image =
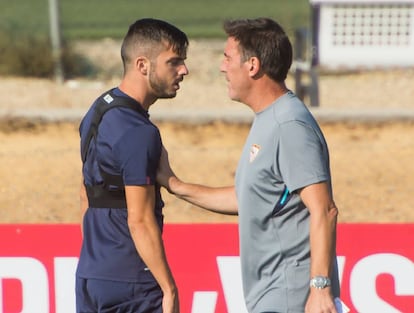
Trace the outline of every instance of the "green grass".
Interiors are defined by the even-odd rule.
[[[308,26],[310,13],[309,0],[156,0],[60,0],[61,24],[63,36],[67,39],[97,39],[106,37],[121,38],[129,25],[138,18],[149,17],[164,19],[174,24],[187,33],[190,38],[203,38],[223,37],[222,24],[223,20],[229,18],[252,18],[262,16],[273,18],[280,22],[289,34],[293,34],[294,30],[299,27]],[[15,32],[27,32],[33,34],[37,33],[49,35],[49,25],[48,0],[38,0],[12,1],[0,0],[0,28]]]

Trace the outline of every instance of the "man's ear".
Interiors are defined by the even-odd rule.
[[[140,56],[141,57],[137,57],[135,61],[135,66],[136,70],[140,72],[141,74],[146,75],[149,73],[150,61],[146,57]]]
[[[254,77],[259,74],[261,70],[261,66],[260,61],[257,57],[250,57],[248,61],[249,69],[249,75],[250,77]]]

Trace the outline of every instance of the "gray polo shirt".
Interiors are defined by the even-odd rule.
[[[307,108],[292,92],[288,92],[263,111],[256,115],[241,156],[236,173],[236,190],[239,208],[240,251],[244,294],[249,312],[279,311],[277,312],[303,312],[309,290],[310,268],[309,212],[295,191],[311,184],[326,181],[330,183],[330,173],[328,149],[321,130]]]

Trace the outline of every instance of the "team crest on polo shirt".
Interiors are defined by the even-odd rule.
[[[250,163],[254,161],[258,154],[261,148],[260,145],[254,144],[253,144],[250,149],[250,153],[249,160]]]

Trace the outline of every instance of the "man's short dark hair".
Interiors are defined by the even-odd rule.
[[[167,48],[171,47],[173,51],[180,55],[185,55],[188,47],[188,39],[185,33],[173,25],[165,21],[151,18],[144,18],[138,20],[132,24],[130,26],[127,33],[124,38],[121,49],[121,56],[124,66],[130,62],[131,54],[134,49],[141,49],[148,54],[155,52],[160,52],[160,47],[166,46]]]
[[[267,18],[259,18],[255,19],[248,19],[228,20],[224,22],[224,29],[227,35],[234,38],[238,43],[243,62],[248,60],[251,57],[257,57],[261,64],[262,71],[275,81],[282,82],[287,78],[287,75],[292,63],[292,46],[284,30],[278,23],[271,19]]]

